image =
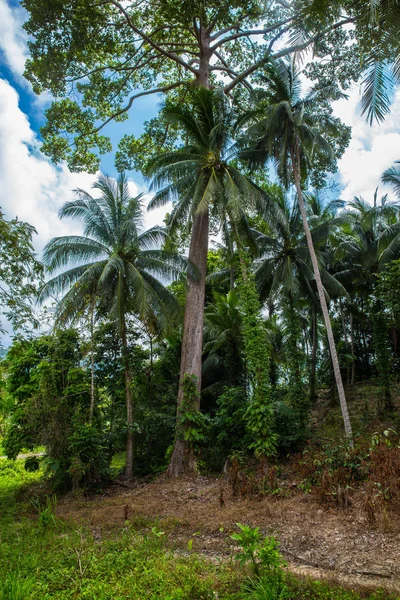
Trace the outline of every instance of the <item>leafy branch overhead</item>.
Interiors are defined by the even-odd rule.
[[[382,118],[388,109],[389,96],[386,91],[388,81],[379,65],[393,63],[392,76],[399,76],[399,47],[393,34],[399,9],[397,2],[378,2],[368,21],[364,10],[355,2],[320,3],[303,0],[292,3],[277,1],[262,3],[251,0],[244,2],[213,1],[206,4],[199,0],[124,3],[113,0],[96,3],[86,0],[78,3],[68,0],[47,6],[39,0],[24,0],[23,4],[30,16],[24,28],[33,37],[29,42],[30,55],[25,73],[37,93],[48,91],[56,98],[48,111],[42,133],[44,140],[43,150],[57,162],[66,159],[72,169],[96,171],[99,166],[99,156],[111,150],[111,140],[101,132],[110,121],[123,121],[135,113],[136,102],[149,95],[172,94],[172,98],[182,101],[190,85],[216,85],[235,100],[242,98],[242,92],[258,85],[257,76],[271,60],[300,54],[312,48],[314,55],[322,60],[334,56],[334,75],[344,85],[358,77],[360,70],[366,70],[363,110],[367,112],[369,118]],[[120,159],[126,167],[133,154],[141,149],[140,142],[127,132],[121,151]],[[167,143],[169,131],[162,127],[156,138],[145,137],[156,150],[163,139]],[[340,46],[333,43],[336,33],[342,36]],[[372,44],[382,32],[386,33],[377,45]],[[149,122],[149,128],[158,127],[154,122]]]

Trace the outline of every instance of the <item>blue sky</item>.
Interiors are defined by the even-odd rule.
[[[76,232],[76,224],[58,220],[57,213],[61,205],[72,196],[72,190],[77,187],[89,189],[95,177],[85,173],[71,174],[65,165],[55,167],[40,151],[39,129],[44,119],[44,112],[49,103],[49,97],[36,97],[22,75],[27,54],[26,36],[22,26],[26,14],[15,0],[0,0],[0,206],[9,218],[16,216],[34,225],[39,233],[34,242],[39,253],[50,237]],[[372,201],[374,190],[379,185],[382,172],[400,158],[400,90],[395,95],[392,112],[381,126],[369,127],[359,115],[359,88],[354,86],[349,99],[336,102],[335,113],[354,129],[352,141],[344,156],[339,162],[338,178],[341,198],[348,200],[355,195],[363,195],[367,200]],[[152,116],[162,99],[146,97],[134,104],[129,120],[123,123],[110,125],[106,130],[115,144],[124,133],[140,133],[144,121]],[[133,192],[146,190],[142,177],[136,173],[130,173]],[[112,154],[103,157],[101,167],[103,171],[111,175],[115,173]],[[146,214],[146,225],[150,226],[162,221],[165,210]],[[381,192],[387,191],[380,185]]]

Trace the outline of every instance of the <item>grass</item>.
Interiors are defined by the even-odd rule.
[[[157,523],[141,522],[126,523],[109,534],[57,519],[55,497],[46,494],[41,481],[42,473],[25,473],[22,461],[0,461],[0,600],[70,600],[74,599],[101,600],[218,600],[354,600],[359,600],[360,596],[353,592],[330,587],[326,584],[297,579],[283,574],[285,584],[278,589],[274,578],[269,575],[257,584],[248,580],[244,569],[237,566],[233,560],[217,560],[213,562],[191,552],[178,552],[168,539],[168,534],[160,530]],[[369,596],[370,600],[389,600],[388,594]]]

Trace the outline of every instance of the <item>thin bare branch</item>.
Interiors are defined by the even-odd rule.
[[[276,24],[272,27],[260,29],[238,31],[237,33],[223,38],[213,46],[210,48],[213,50],[230,41],[243,37],[250,37],[256,35],[265,35],[274,31],[275,31],[293,20],[293,17],[290,17]],[[219,33],[212,36],[211,40],[217,39],[223,33],[217,32]],[[221,32],[225,32],[222,29]],[[234,28],[237,29],[237,27]]]
[[[147,95],[151,95],[159,93],[164,93],[185,84],[183,81],[179,81],[172,84],[149,90],[145,90],[134,95],[130,97],[129,101],[124,107],[117,111],[107,119],[100,125],[89,133],[82,134],[76,138],[69,146],[73,146],[76,142],[76,141],[89,135],[93,135],[97,133],[105,127],[109,123],[114,120],[119,116],[129,111],[132,106],[134,101],[139,98]]]
[[[306,49],[318,39],[323,33],[319,32],[303,43],[294,46],[290,46],[274,54],[267,53],[265,57],[244,71],[234,80],[230,84],[224,88],[224,93],[229,93],[236,85],[240,83],[250,75],[272,59],[275,60],[294,53],[300,52]],[[348,18],[334,24],[331,28],[327,28],[327,31],[336,29],[346,24],[353,23],[355,18]]]

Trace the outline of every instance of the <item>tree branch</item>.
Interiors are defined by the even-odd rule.
[[[70,145],[71,148],[76,142],[78,140],[88,136],[89,135],[93,135],[97,133],[105,127],[109,123],[114,120],[119,116],[130,110],[132,106],[134,101],[140,97],[159,93],[163,93],[171,90],[184,84],[186,82],[180,81],[172,84],[149,90],[143,91],[131,96],[127,104],[107,119],[99,126],[91,131],[87,133],[79,135],[76,140],[73,141]]]
[[[294,17],[290,17],[276,24],[272,27],[262,29],[237,31],[237,33],[223,38],[213,46],[212,45],[211,50],[214,50],[225,43],[236,39],[242,37],[257,35],[264,35],[273,31],[292,21]],[[217,39],[222,34],[227,32],[226,30],[222,30],[210,38],[212,40]],[[237,25],[236,27],[226,28],[227,30],[237,29]]]
[[[165,50],[156,42],[150,37],[134,25],[129,15],[120,3],[116,0],[110,0],[110,3],[114,5],[124,16],[127,23],[130,28],[145,41],[162,55],[172,60],[187,70],[191,71],[195,75],[197,76],[197,70],[192,67],[179,57],[172,53]]]
[[[291,54],[303,51],[318,39],[323,33],[319,32],[303,43],[295,46],[290,46],[280,51],[273,55],[269,53],[262,59],[244,71],[234,80],[230,84],[224,88],[224,93],[229,93],[237,84],[242,82],[246,78],[273,58],[275,60]],[[355,18],[347,18],[335,24],[331,27],[327,29],[327,31],[336,29],[346,24],[353,23]]]

